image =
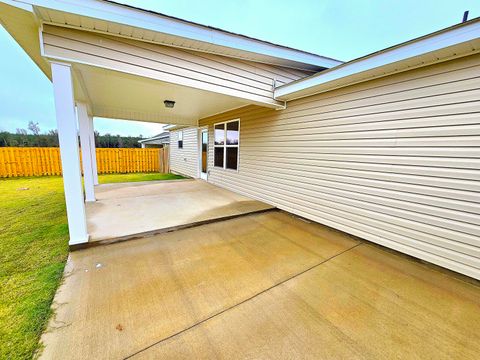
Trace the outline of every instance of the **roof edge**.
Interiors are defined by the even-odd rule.
[[[480,16],[469,21],[451,26],[440,30],[381,50],[352,60],[302,79],[297,80],[275,88],[274,95],[275,100],[287,101],[312,95],[317,93],[323,92],[389,75],[395,72],[399,72],[432,64],[424,62],[417,66],[407,66],[403,71],[400,67],[389,73],[381,72],[388,66],[394,64],[400,64],[410,59],[419,58],[427,54],[470,41],[480,39]],[[440,57],[436,61],[443,61]],[[474,51],[479,49],[473,49],[470,53]],[[360,79],[362,74],[366,75]],[[354,76],[358,79],[353,80]]]
[[[220,28],[208,25],[201,24],[196,22],[184,19],[170,15],[151,10],[141,8],[120,2],[111,0],[100,0],[102,1],[129,8],[154,14],[160,16],[170,18],[184,23],[207,28],[213,30],[240,37],[253,41],[257,41],[277,47],[279,47],[301,53],[318,57],[340,63],[345,63],[343,61],[322,55],[303,50],[280,44],[275,43],[250,36],[234,32]]]
[[[169,132],[167,131],[165,131],[161,133],[150,137],[139,140],[138,139],[138,143],[143,143],[149,141],[155,140],[167,137],[169,137]]]
[[[322,68],[329,68],[339,65],[341,61],[280,45],[196,23],[163,14],[108,0],[82,0],[81,2],[72,0],[8,0],[16,3],[29,4],[34,7],[49,9],[88,18],[122,25],[155,33],[166,34],[180,39],[184,39],[206,44],[211,44],[217,54],[222,55],[221,49],[234,49],[244,53],[246,60],[256,61],[246,56],[249,54],[268,58],[273,61],[278,60],[278,65],[307,70],[318,70]],[[226,53],[223,55],[232,57],[231,54]],[[195,46],[190,49],[195,51]],[[111,35],[119,35],[112,32]],[[107,28],[106,33],[110,33]],[[134,33],[131,38],[135,38]]]

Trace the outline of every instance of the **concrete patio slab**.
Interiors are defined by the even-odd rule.
[[[98,185],[96,188],[96,202],[87,204],[87,223],[90,236],[90,242],[110,242],[138,237],[202,223],[222,218],[226,218],[275,208],[269,205],[212,185],[199,180],[163,181]]]
[[[478,336],[480,329],[480,287],[453,274],[355,239],[342,233],[314,223],[309,223],[281,211],[271,211],[162,234],[138,240],[71,252],[65,279],[55,298],[54,307],[55,315],[42,338],[45,347],[42,357],[46,359],[109,359],[132,358],[189,359],[298,358],[396,358],[475,359],[480,351]]]

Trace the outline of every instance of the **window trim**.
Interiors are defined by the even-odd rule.
[[[206,174],[206,179],[202,179],[208,182],[209,170],[210,166],[209,165],[211,151],[210,150],[210,146],[211,142],[209,125],[205,125],[203,126],[199,126],[198,129],[198,177],[201,178],[201,173]],[[202,135],[204,131],[206,131],[207,137],[207,166],[206,173],[202,173]]]
[[[213,124],[213,147],[214,145],[213,154],[213,167],[216,169],[221,169],[227,171],[238,172],[240,167],[240,142],[241,122],[240,118],[230,120]],[[238,122],[238,145],[227,145],[227,135],[226,124],[233,122]],[[226,168],[226,150],[228,147],[233,148],[237,148],[237,168],[235,169]],[[215,145],[215,126],[224,124],[224,145]],[[215,148],[224,148],[223,155],[223,166],[221,167],[215,165]]]
[[[183,149],[183,137],[184,139],[183,134],[184,136],[183,131],[184,130],[179,130],[178,132],[178,136],[177,140],[178,138],[177,145],[178,149]]]

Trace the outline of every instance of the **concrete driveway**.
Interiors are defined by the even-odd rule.
[[[72,252],[65,279],[55,298],[55,316],[42,338],[45,359],[111,359],[134,358],[170,359],[317,359],[363,358],[478,359],[480,326],[480,287],[464,278],[361,241],[317,224],[309,223],[280,211],[269,211],[136,240]]]

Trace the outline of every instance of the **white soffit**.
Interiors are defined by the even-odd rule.
[[[248,60],[295,68],[315,71],[339,65],[340,61],[314,54],[278,45],[241,35],[153,12],[110,1],[100,0],[10,0],[10,2],[24,3],[33,5],[36,13],[43,22],[56,25],[66,26],[131,38],[172,46],[213,53]]]
[[[91,103],[92,107],[91,112],[93,116],[106,118],[132,120],[182,125],[196,126],[199,119],[235,108],[244,106],[249,103],[233,97],[187,87],[105,69],[79,64],[73,64],[74,74],[76,79],[75,96],[77,101]],[[174,108],[166,108],[163,100],[172,100],[176,102]],[[88,93],[88,99],[84,95]]]
[[[274,98],[283,101],[291,100],[331,90],[407,70],[427,65],[440,61],[471,54],[480,51],[480,17],[467,22],[394,46],[321,72],[303,79],[295,81],[277,88],[274,93]]]

